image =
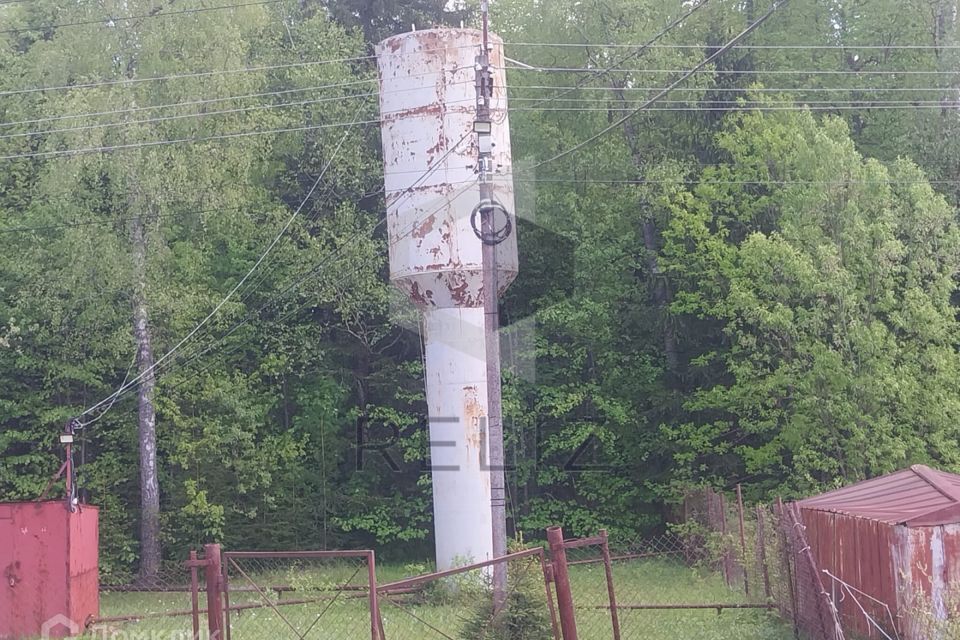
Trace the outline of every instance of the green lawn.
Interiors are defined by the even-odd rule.
[[[347,564],[309,567],[292,562],[282,567],[244,567],[244,571],[264,590],[277,609],[262,606],[263,598],[244,578],[231,571],[231,607],[249,607],[231,613],[231,640],[280,640],[297,637],[291,626],[311,640],[340,640],[369,637],[369,616],[366,595],[361,589],[336,594],[337,585],[364,585],[366,570]],[[619,610],[623,640],[788,640],[793,632],[772,614],[762,610],[692,610]],[[480,571],[444,585],[435,585],[422,593],[394,597],[399,607],[386,600],[380,604],[387,640],[429,640],[460,637],[462,628],[484,598]],[[681,563],[667,560],[645,559],[614,563],[614,578],[619,604],[745,603],[744,595],[727,588],[718,574],[688,568]],[[580,640],[605,640],[612,637],[609,609],[604,572],[601,564],[571,566],[571,574]],[[190,596],[186,593],[104,593],[101,605],[103,617],[190,609]],[[177,639],[191,636],[191,616],[146,618],[138,622],[109,624],[106,633],[126,632],[123,638]],[[382,583],[408,576],[411,570],[400,565],[379,565],[378,581]],[[538,565],[512,568],[529,574],[534,585],[541,584]],[[265,587],[281,585],[293,589],[279,595]],[[533,592],[545,612],[546,599],[541,590]],[[302,599],[312,602],[287,605]]]

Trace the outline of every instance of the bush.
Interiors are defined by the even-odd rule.
[[[502,610],[495,612],[492,591],[487,589],[483,597],[479,598],[474,612],[466,624],[462,634],[463,640],[552,640],[551,624],[546,606],[546,599],[540,566],[535,559],[530,558],[511,563],[509,568],[507,598],[506,602]]]

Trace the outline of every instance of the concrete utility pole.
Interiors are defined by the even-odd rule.
[[[502,41],[493,34],[474,29],[432,29],[398,35],[382,41],[377,48],[391,280],[423,313],[426,401],[429,414],[430,446],[437,567],[441,570],[503,555],[506,549],[497,298],[517,275],[518,263],[512,211],[514,204],[506,92],[492,89],[505,86]],[[506,568],[493,571],[502,603]]]
[[[494,170],[492,158],[493,142],[490,107],[493,90],[493,77],[490,70],[489,17],[489,1],[481,2],[482,18],[482,48],[477,60],[477,114],[473,129],[477,133],[481,226],[482,258],[483,272],[482,279],[484,318],[484,331],[487,371],[489,462],[491,478],[491,504],[493,553],[496,558],[507,554],[506,525],[506,496],[502,418],[501,364],[500,355],[498,295],[497,246],[500,242],[495,221],[497,209],[494,202],[492,175]],[[507,585],[506,565],[500,562],[493,567],[493,583],[496,609],[504,602]]]

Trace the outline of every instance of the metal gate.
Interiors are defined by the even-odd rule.
[[[222,553],[223,633],[227,640],[260,640],[265,639],[332,640],[369,637],[373,640],[382,640],[377,600],[375,553],[370,550],[356,551],[238,552]]]

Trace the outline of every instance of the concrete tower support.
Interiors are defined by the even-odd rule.
[[[437,565],[439,569],[492,557],[490,493],[486,435],[487,391],[482,280],[482,245],[470,219],[480,200],[477,173],[478,152],[473,127],[477,103],[475,59],[481,48],[481,31],[460,29],[437,29],[404,34],[386,39],[377,47],[391,279],[423,312],[426,366],[426,393],[429,415]],[[491,63],[494,70],[494,92],[491,108],[494,130],[494,199],[512,214],[514,207],[502,40],[492,35]],[[497,247],[498,284],[501,293],[516,277],[518,264],[515,232]]]

